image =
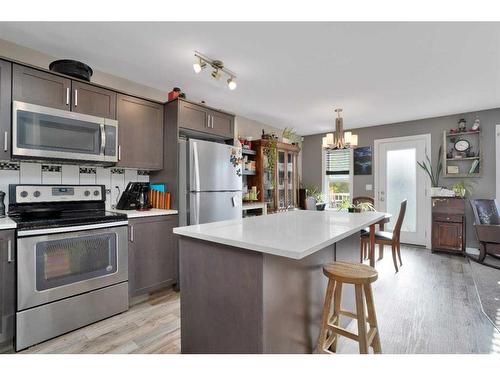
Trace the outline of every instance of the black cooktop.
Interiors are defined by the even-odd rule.
[[[47,209],[43,210],[35,210],[28,212],[17,213],[9,217],[16,222],[18,229],[40,229],[58,227],[86,225],[110,222],[123,221],[127,221],[127,215],[125,214],[106,211],[102,209],[92,210],[79,210],[75,211],[69,210],[54,210]]]

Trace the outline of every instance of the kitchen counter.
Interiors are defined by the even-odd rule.
[[[15,222],[11,219],[8,217],[3,217],[5,218],[0,218],[0,230],[11,229],[15,229],[17,226],[16,222]]]
[[[268,215],[185,227],[174,228],[174,233],[179,234],[180,285],[182,290],[181,307],[181,353],[313,353],[317,341],[327,282],[322,270],[323,265],[338,260],[359,263],[360,230],[368,226],[373,227],[387,215],[379,212],[352,213],[331,211],[302,211],[298,210]],[[354,311],[354,291],[346,284],[341,307],[345,310]],[[344,329],[348,322],[341,321]]]
[[[151,208],[153,209],[151,209],[147,211],[127,210],[123,210],[113,209],[107,211],[126,214],[129,219],[132,218],[136,218],[156,216],[173,215],[179,214],[177,210],[170,210]]]
[[[352,214],[346,212],[330,211],[312,211],[299,210],[274,214],[220,222],[174,228],[174,233],[184,236],[255,251],[300,260],[315,252],[358,232],[362,229],[381,220],[386,214],[379,212],[367,212]]]

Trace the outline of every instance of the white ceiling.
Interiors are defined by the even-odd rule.
[[[334,107],[343,107],[346,128],[369,126],[478,110],[500,106],[500,23],[214,23],[4,23],[0,25],[0,38],[55,56],[78,59],[98,70],[166,91],[175,86],[181,87],[191,100],[204,100],[209,104],[278,127],[291,126],[304,135],[330,131],[333,127]],[[196,76],[192,68],[194,50],[224,61],[227,67],[238,74],[238,89],[229,91],[223,81],[215,82],[207,70]]]

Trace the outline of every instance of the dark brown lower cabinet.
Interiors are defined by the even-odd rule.
[[[443,251],[459,253],[464,253],[466,244],[465,239],[465,200],[460,198],[440,198],[432,198],[432,251]]]
[[[178,226],[178,215],[169,215],[167,216],[159,216],[131,219],[129,221],[129,284],[130,296],[132,297],[147,293],[176,284],[178,279],[178,240],[172,231],[174,227]]]
[[[15,283],[15,243],[14,230],[2,230],[0,233],[0,352],[7,351],[13,349],[14,329],[15,303],[16,288]]]

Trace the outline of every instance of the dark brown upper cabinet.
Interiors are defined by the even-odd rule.
[[[1,143],[0,154],[0,160],[5,160],[10,158],[11,148],[11,73],[12,63],[0,59],[0,137]]]
[[[216,111],[210,111],[211,131],[215,134],[220,135],[224,137],[232,138],[234,133],[234,117],[235,116]]]
[[[200,132],[226,139],[231,139],[234,135],[234,115],[211,109],[205,106],[193,103],[183,100],[177,99],[178,105],[178,127],[181,129],[185,129],[193,131]]]
[[[161,104],[121,94],[117,94],[117,103],[118,137],[119,148],[118,154],[118,166],[138,168],[153,170],[163,169],[163,105]]]
[[[12,96],[13,100],[25,102],[59,109],[70,110],[71,104],[71,80],[57,75],[41,71],[20,65],[14,64],[13,69]]]
[[[116,119],[116,92],[81,82],[77,81],[72,81],[72,101],[71,110],[75,112],[86,114],[113,119]]]
[[[202,132],[209,132],[210,130],[208,120],[208,114],[207,110],[203,107],[187,102],[183,101],[179,101],[179,109],[178,126],[181,128],[189,129]]]

